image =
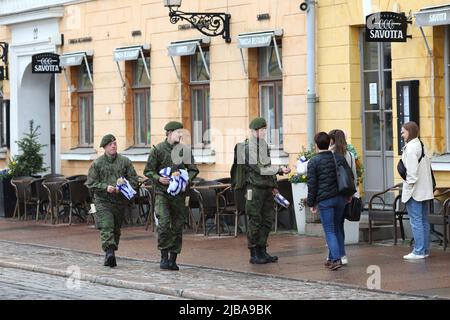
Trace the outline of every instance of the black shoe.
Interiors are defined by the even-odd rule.
[[[267,253],[267,251],[266,247],[260,247],[260,251],[262,256],[270,263],[274,263],[278,262],[278,257],[276,256],[272,256]]]
[[[114,251],[113,249],[108,249],[106,252],[104,264],[104,266],[108,266],[112,268],[117,266],[116,260],[115,256]]]
[[[250,259],[250,263],[253,264],[263,264],[268,263],[264,256],[262,256],[258,247],[252,247],[254,248],[250,248],[250,255],[251,253]]]
[[[179,269],[179,268],[176,263],[177,253],[175,253],[171,252],[168,264],[168,269],[171,270],[178,271]]]
[[[328,268],[332,271],[334,271],[339,269],[344,265],[341,262],[341,260],[338,260],[334,262],[330,262]]]
[[[160,269],[167,270],[169,269],[169,263],[168,254],[168,250],[161,250],[161,254]]]

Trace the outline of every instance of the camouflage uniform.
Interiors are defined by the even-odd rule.
[[[136,190],[138,185],[138,177],[131,161],[126,157],[119,154],[113,157],[104,154],[93,162],[89,170],[87,180],[85,184],[94,194],[94,203],[97,211],[94,215],[96,226],[101,232],[101,237],[102,249],[106,252],[108,249],[117,250],[119,244],[121,232],[120,229],[124,219],[124,215],[129,205],[130,201],[121,193],[108,193],[106,188],[110,185],[115,187],[118,178],[124,177],[128,180],[132,187]]]
[[[279,258],[268,255],[266,250],[268,237],[272,227],[272,223],[274,215],[274,196],[273,192],[277,187],[277,180],[276,175],[280,173],[280,167],[271,165],[270,152],[267,142],[254,136],[251,136],[245,146],[246,161],[245,165],[247,193],[246,208],[246,213],[249,219],[247,235],[248,239],[248,247],[251,253],[251,257],[250,262],[259,264],[270,262],[276,262]],[[255,130],[266,127],[266,121],[262,118],[255,118],[250,125],[250,129]]]
[[[171,144],[166,140],[151,149],[147,164],[144,171],[144,175],[152,180],[155,187],[156,196],[155,205],[156,216],[158,220],[158,250],[167,250],[171,253],[180,254],[182,246],[182,230],[187,217],[186,202],[186,192],[173,196],[167,193],[168,186],[164,185],[159,182],[160,177],[159,172],[163,169],[169,167],[174,171],[181,169],[187,169],[189,176],[189,184],[198,175],[199,171],[196,166],[190,149],[180,144]],[[187,161],[183,160],[180,164],[175,164],[172,155],[173,148],[177,148],[173,153],[182,156],[183,152],[179,153],[177,150],[183,150],[190,152]]]

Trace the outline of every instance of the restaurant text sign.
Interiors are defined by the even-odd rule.
[[[407,19],[405,15],[393,12],[379,12],[366,16],[366,42],[407,42]]]

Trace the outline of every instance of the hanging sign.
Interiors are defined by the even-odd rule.
[[[60,60],[60,55],[53,53],[40,53],[42,54],[32,55],[32,73],[42,73],[49,74],[61,73]]]
[[[405,15],[393,12],[379,12],[366,16],[366,42],[407,42],[407,19]]]

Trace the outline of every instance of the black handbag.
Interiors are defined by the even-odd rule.
[[[342,165],[338,165],[335,156],[332,152],[336,168],[337,183],[338,189],[338,193],[341,195],[349,197],[355,194],[356,192],[356,188],[353,181],[351,172],[349,172],[349,167],[346,168]]]
[[[353,197],[351,202],[346,204],[344,213],[347,220],[356,222],[361,220],[360,219],[360,218],[362,210],[362,202],[360,198],[354,197]]]
[[[400,159],[397,165],[397,170],[399,174],[402,178],[404,180],[406,180],[407,172],[406,168],[402,160],[403,159]]]

